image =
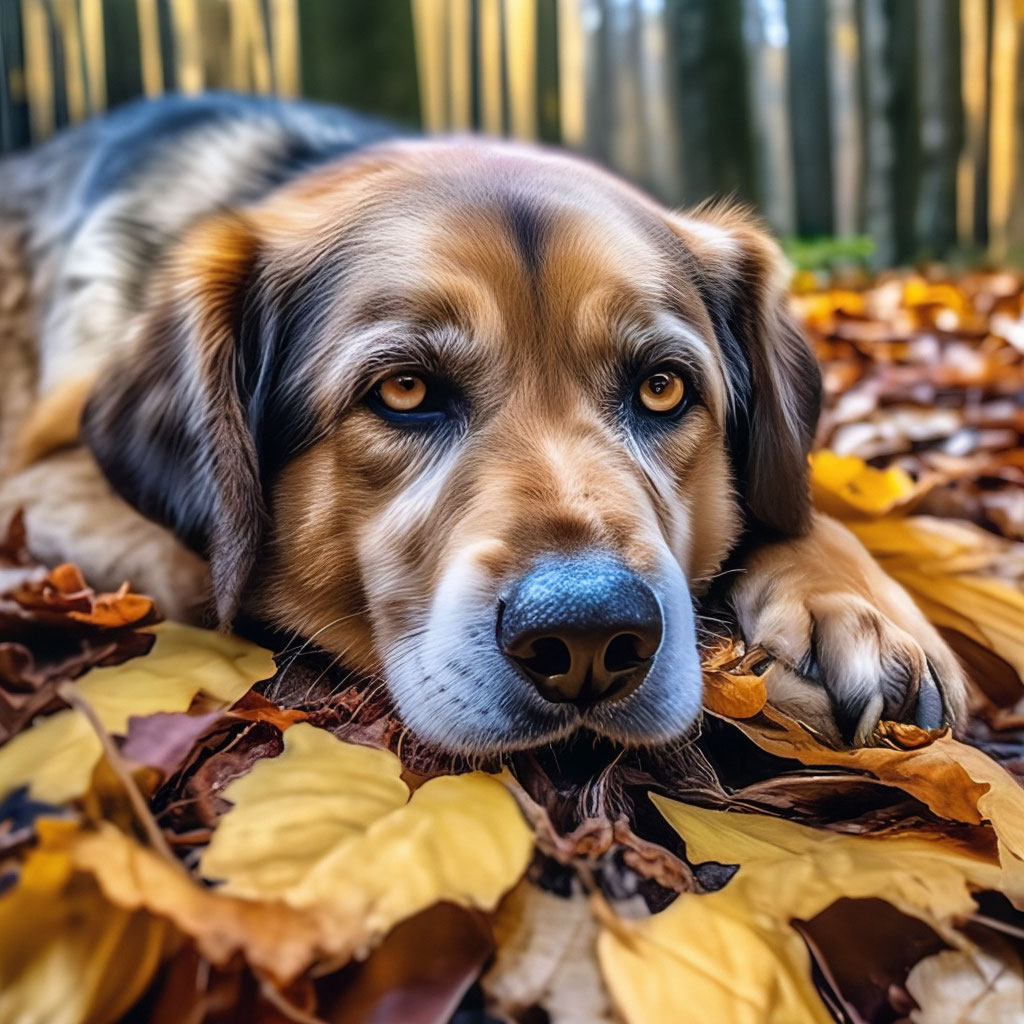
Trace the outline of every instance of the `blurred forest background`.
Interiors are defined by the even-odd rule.
[[[754,202],[803,266],[844,258],[883,266],[926,259],[1024,261],[1024,0],[345,0],[0,0],[0,147],[9,151],[43,138],[60,126],[140,95],[219,88],[299,94],[386,115],[412,128],[440,131],[475,130],[565,144],[610,165],[674,205],[726,194]]]

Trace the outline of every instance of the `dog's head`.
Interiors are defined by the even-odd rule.
[[[698,714],[701,692],[692,603],[746,532],[785,536],[800,533],[809,515],[805,460],[818,410],[817,366],[784,307],[784,274],[777,249],[745,216],[725,210],[677,217],[601,170],[563,156],[496,144],[461,142],[393,143],[312,173],[252,208],[198,225],[159,278],[132,363],[111,369],[86,410],[86,436],[108,476],[123,496],[209,557],[220,618],[229,622],[239,606],[276,626],[311,638],[355,669],[385,680],[407,724],[423,737],[463,751],[526,747],[584,727],[627,743],[657,742],[683,733]]]

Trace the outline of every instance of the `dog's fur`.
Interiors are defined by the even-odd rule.
[[[240,612],[322,645],[356,670],[384,680],[413,731],[464,752],[545,743],[583,726],[627,743],[654,743],[684,734],[700,711],[693,615],[715,588],[733,605],[747,639],[777,654],[792,671],[773,674],[773,698],[834,739],[864,740],[879,716],[955,720],[964,698],[957,661],[905,594],[881,573],[850,533],[811,511],[805,463],[818,413],[818,367],[786,308],[784,267],[778,249],[745,214],[717,207],[692,216],[673,214],[605,172],[562,154],[490,141],[390,139],[384,126],[311,105],[210,96],[135,106],[76,130],[0,167],[0,329],[4,415],[0,420],[0,515],[25,505],[31,541],[44,559],[75,559],[100,586],[130,577],[175,616],[193,616],[210,603],[224,625]],[[651,582],[662,608],[666,634],[646,681],[629,697],[587,711],[545,703],[496,648],[494,619],[501,589],[543,554],[593,549],[609,552]],[[414,429],[387,421],[365,400],[382,377],[410,369],[446,386],[444,414]],[[684,374],[692,400],[678,420],[645,418],[633,399],[638,381],[665,364]]]

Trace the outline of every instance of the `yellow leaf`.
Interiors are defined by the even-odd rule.
[[[917,483],[903,470],[895,466],[882,471],[869,466],[860,458],[853,456],[843,456],[824,449],[810,456],[812,490],[816,507],[845,521],[851,518],[877,517],[898,509],[903,509],[932,488],[933,481],[926,479]]]
[[[955,630],[1008,663],[1024,680],[1024,595],[1017,581],[1024,578],[1024,561],[1010,543],[970,523],[925,516],[907,516],[917,501],[932,488],[936,478],[927,477],[915,482],[898,466],[881,471],[868,466],[862,459],[825,450],[810,456],[812,489],[816,506],[842,520],[890,576],[904,586],[930,621],[939,628]]]
[[[355,949],[373,941],[401,920],[441,900],[490,910],[524,872],[532,849],[532,837],[512,797],[497,778],[481,773],[430,779],[409,798],[397,758],[388,752],[348,744],[306,723],[298,723],[285,733],[285,750],[279,757],[259,762],[246,776],[228,786],[223,796],[235,804],[219,823],[200,863],[203,876],[224,882],[221,892],[251,898],[280,899],[296,909],[311,910],[327,921],[339,945]]]
[[[359,836],[377,820],[407,804],[410,790],[401,779],[401,763],[390,751],[343,743],[326,730],[299,723],[285,733],[285,750],[278,758],[258,763],[249,773],[231,783],[222,794],[237,806],[222,818],[201,862],[206,877],[230,879],[224,891],[254,899],[274,897],[305,879],[313,865],[338,846]]]
[[[1024,591],[991,575],[1002,570],[1009,545],[970,524],[944,522],[927,516],[865,523],[853,522],[846,523],[888,574],[904,586],[930,621],[938,627],[955,629],[1005,660],[1024,678]]]
[[[34,799],[53,804],[63,803],[83,795],[89,788],[93,770],[102,756],[102,746],[93,729],[83,715],[76,711],[64,710],[50,716],[10,740],[0,750],[0,800],[14,790],[26,785]]]
[[[943,734],[929,744],[908,751],[875,747],[835,750],[821,746],[798,724],[770,707],[765,709],[763,723],[737,722],[733,723],[761,748],[778,757],[796,760],[807,766],[832,766],[866,773],[884,783],[896,786],[925,803],[938,817],[968,824],[991,823],[997,839],[1003,876],[998,887],[1017,900],[1024,898],[1024,791],[1003,767],[979,750]]]
[[[198,693],[227,707],[245,694],[255,682],[268,678],[274,674],[275,666],[270,652],[238,637],[173,623],[165,623],[152,628],[158,639],[149,655],[116,666],[91,670],[78,683],[80,690],[109,732],[126,734],[129,717],[165,712],[185,712]]]
[[[240,698],[254,683],[272,675],[275,669],[270,653],[242,639],[174,623],[166,623],[153,628],[157,638],[150,654],[116,666],[91,669],[76,684],[109,733],[125,734],[130,716],[186,711],[199,692],[225,708]],[[102,755],[101,745],[83,715],[67,709],[41,720],[9,741],[0,751],[0,799],[19,787],[28,785],[32,798],[51,803],[63,803],[87,793],[94,769]]]
[[[59,838],[30,852],[21,869],[17,884],[0,899],[0,1021],[22,1024],[104,1024],[118,1019],[137,1001],[152,977],[173,932],[166,923],[148,914],[110,905],[92,878],[74,870],[62,833],[73,827],[63,823],[48,823]]]
[[[183,869],[143,847],[109,823],[102,823],[95,832],[76,832],[69,843],[69,855],[75,868],[93,875],[107,900],[127,910],[143,909],[171,922],[176,928],[192,938],[202,955],[215,964],[226,965],[236,953],[243,953],[249,964],[285,982],[292,979],[321,956],[340,952],[323,932],[316,915],[301,914],[279,902],[257,902],[230,897],[196,883]],[[53,823],[40,821],[41,832]]]
[[[904,912],[927,922],[949,940],[955,940],[951,922],[975,909],[970,887],[997,888],[1001,875],[998,864],[954,841],[925,834],[872,838],[824,832],[772,817],[700,809],[651,795],[662,814],[686,842],[688,859],[740,865],[724,888],[709,894],[684,893],[665,911],[638,922],[609,922],[598,941],[602,968],[618,1010],[629,1024],[644,1024],[728,1021],[732,1024],[824,1024],[832,1019],[814,990],[807,947],[789,924],[792,918],[810,919],[840,898],[882,897]]]

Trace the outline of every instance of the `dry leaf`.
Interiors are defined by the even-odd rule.
[[[753,717],[763,708],[767,700],[766,686],[761,676],[752,670],[765,659],[763,652],[757,651],[747,653],[741,645],[729,640],[718,644],[715,649],[702,649],[701,654],[701,664],[703,679],[703,693],[702,704],[707,710],[724,717],[741,719]]]
[[[1024,967],[1019,956],[1009,950],[1003,950],[1004,955],[1001,959],[981,949],[969,950],[945,950],[922,960],[910,971],[906,983],[907,989],[919,1006],[909,1014],[912,1024],[1017,1024],[1024,1020]]]
[[[449,1024],[462,998],[480,974],[495,949],[489,922],[482,914],[448,904],[439,904],[397,925],[366,961],[350,966],[341,974],[318,982],[319,1017],[340,1024]]]
[[[495,961],[481,981],[491,1007],[505,1018],[520,1019],[531,1007],[540,1006],[552,1024],[611,1024],[615,1020],[596,960],[597,925],[585,899],[579,892],[565,896],[555,895],[524,881],[502,901],[494,925],[498,951]]]
[[[236,953],[243,953],[248,963],[275,979],[291,980],[319,958],[339,952],[330,935],[324,933],[317,915],[300,914],[279,902],[243,900],[224,895],[196,883],[179,864],[170,862],[142,846],[110,824],[102,823],[95,832],[78,832],[67,838],[68,856],[76,869],[93,875],[108,902],[130,910],[143,909],[172,923],[179,931],[191,937],[205,958],[218,965],[227,964]],[[50,839],[50,822],[39,823],[40,841],[45,845]]]
[[[144,912],[110,905],[92,878],[75,870],[63,839],[31,851],[21,867],[17,884],[0,899],[0,1020],[20,1024],[108,1024],[127,1012],[147,987],[173,934],[167,923]],[[45,823],[51,835],[61,832],[70,835],[76,826],[52,821]]]
[[[908,590],[933,625],[958,631],[1012,665],[1024,680],[1024,591],[1017,580],[1005,581],[997,576],[1014,568],[1007,544],[968,524],[950,523],[926,517],[846,524],[878,561],[882,568]]]
[[[126,735],[130,717],[157,713],[186,711],[198,693],[224,708],[230,706],[256,682],[273,674],[275,668],[270,653],[239,638],[172,623],[152,627],[157,639],[149,656],[113,667],[92,669],[75,684],[108,733]],[[20,786],[28,786],[32,797],[49,803],[63,803],[81,796],[89,789],[93,770],[102,753],[100,742],[83,716],[78,712],[64,709],[12,738],[0,750],[0,799]]]
[[[921,960],[948,947],[934,931],[918,919],[903,914],[884,900],[876,898],[855,900],[842,898],[809,921],[794,919],[791,923],[803,938],[819,974],[816,980],[823,999],[838,1019],[857,1024],[891,1020],[895,1016],[903,1016],[910,1001],[904,986],[910,969]]]
[[[629,1024],[721,1020],[737,1024],[799,1024],[832,1020],[812,983],[807,947],[789,923],[793,918],[810,919],[841,897],[886,899],[904,913],[922,919],[948,940],[956,940],[953,923],[975,909],[971,888],[998,888],[1003,879],[999,866],[983,854],[948,838],[926,833],[873,838],[824,832],[775,818],[701,809],[652,795],[658,808],[686,843],[688,861],[739,864],[737,873],[718,891],[705,894],[682,893],[670,908],[641,922],[607,922],[598,943],[602,967],[618,1011]]]
[[[411,795],[400,778],[401,764],[390,752],[347,744],[307,723],[296,724],[284,734],[285,751],[276,758],[259,762],[247,775],[230,784],[223,795],[235,805],[220,821],[200,863],[204,877],[222,882],[222,892],[250,898],[277,899],[331,921],[331,930],[347,953],[374,941],[394,924],[441,900],[490,910],[523,874],[532,849],[532,838],[515,802],[498,779],[481,773],[440,777],[427,781]]]
[[[870,467],[861,458],[839,455],[826,449],[810,455],[810,478],[815,505],[821,510],[842,520],[861,517],[873,518],[907,508],[926,493],[936,482],[934,478],[916,482],[903,470],[897,467],[880,470]]]
[[[900,732],[913,735],[914,748],[869,747],[838,751],[821,746],[800,725],[768,707],[761,721],[735,723],[754,743],[775,756],[796,760],[808,766],[833,766],[866,773],[884,783],[897,787],[925,803],[938,817],[971,825],[990,821],[997,837],[1006,888],[1024,897],[1024,791],[1005,769],[983,752],[942,733],[927,743],[920,742],[926,734],[907,725]]]
[[[115,593],[97,593],[88,586],[79,569],[72,564],[61,564],[39,580],[30,580],[3,594],[4,603],[0,605],[0,621],[67,628],[88,626],[106,630],[112,630],[149,625],[157,620],[153,599],[130,592],[127,582]]]

